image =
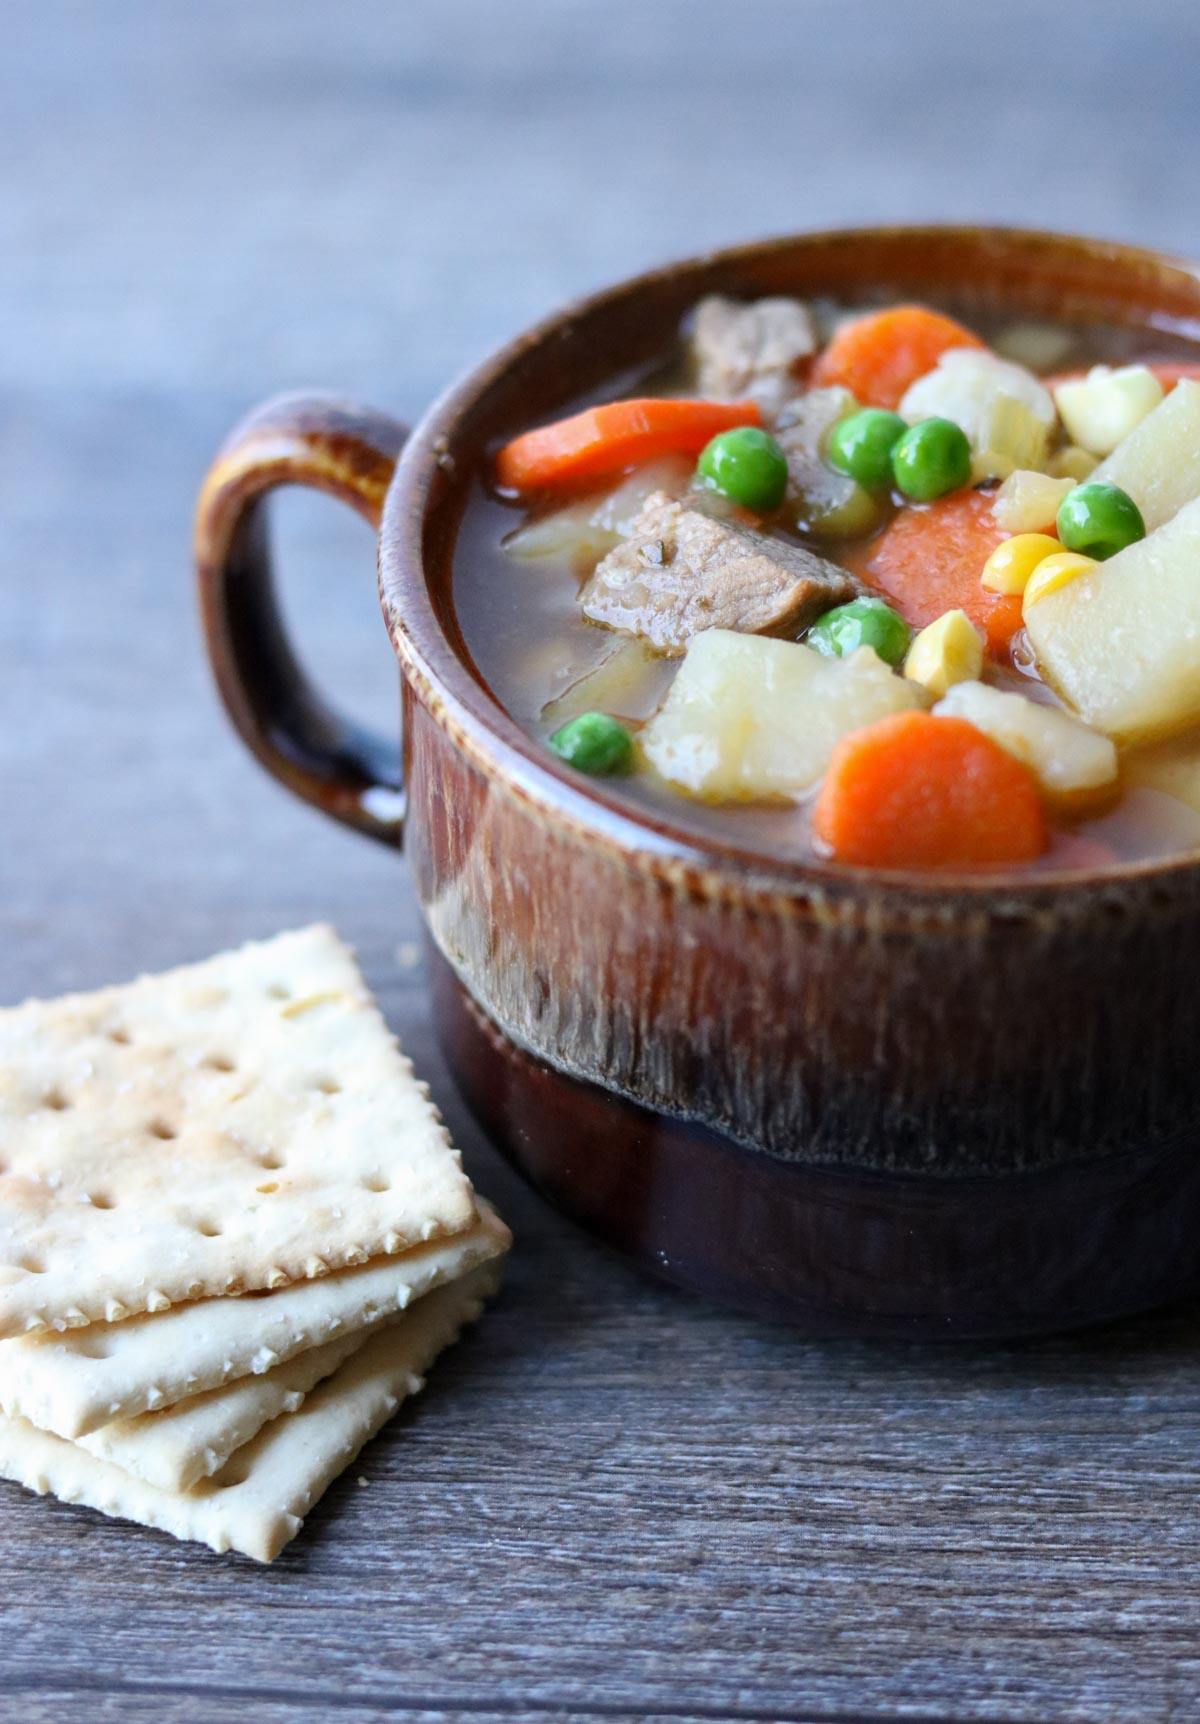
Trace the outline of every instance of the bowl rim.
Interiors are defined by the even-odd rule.
[[[1108,868],[1083,867],[1046,870],[884,870],[766,852],[706,830],[684,804],[678,815],[640,809],[595,780],[581,778],[519,726],[456,648],[436,612],[423,550],[429,510],[461,479],[454,450],[456,429],[492,386],[546,344],[597,313],[690,275],[737,270],[792,251],[921,241],[1015,247],[1031,254],[1054,252],[1066,263],[1113,264],[1134,275],[1200,281],[1200,263],[1149,247],[1018,226],[959,223],[901,223],[796,231],[674,259],[561,305],[511,338],[453,381],[428,407],[405,443],[384,502],[379,541],[379,595],[390,638],[408,681],[464,754],[488,776],[499,780],[523,801],[639,869],[683,875],[711,892],[724,876],[734,890],[750,887],[813,899],[858,901],[868,889],[897,908],[947,913],[953,906],[1011,914],[1089,907],[1118,893],[1125,902],[1140,891],[1159,902],[1181,889],[1200,892],[1200,854],[1124,863]]]

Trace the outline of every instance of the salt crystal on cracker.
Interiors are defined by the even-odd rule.
[[[438,1115],[374,1006],[351,954],[329,927],[314,926],[125,986],[0,1011],[0,1338],[166,1310],[177,1302],[288,1285],[462,1231],[476,1220],[472,1192]]]

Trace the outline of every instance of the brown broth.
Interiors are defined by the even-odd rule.
[[[487,473],[475,481],[460,523],[454,558],[454,602],[462,635],[482,679],[503,707],[529,734],[542,742],[575,711],[597,706],[637,728],[659,706],[682,660],[652,660],[602,690],[609,698],[572,698],[582,681],[613,655],[626,639],[585,619],[576,596],[583,573],[561,555],[521,561],[504,549],[504,540],[524,523],[562,506],[562,500],[530,511],[497,494]],[[1051,846],[1034,870],[1147,860],[1200,849],[1200,733],[1122,757],[1122,792],[1100,811],[1076,820],[1053,816]],[[1198,359],[1198,348],[1176,337],[1139,330],[1003,319],[949,301],[942,306],[988,340],[999,352],[1044,373],[1140,359]],[[626,779],[604,781],[606,790],[639,808],[771,855],[793,858],[814,855],[808,804],[706,803],[687,796],[644,767]],[[636,394],[688,392],[679,350],[648,371],[616,377],[606,399]],[[988,666],[986,680],[1053,703],[1056,697],[1020,660],[1012,666]],[[769,530],[805,543],[836,562],[853,541],[803,537],[773,519]],[[844,309],[823,302],[814,307],[825,334]],[[563,415],[591,403],[564,401]]]

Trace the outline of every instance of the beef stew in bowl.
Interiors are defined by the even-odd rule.
[[[916,303],[847,307],[831,299],[708,295],[684,318],[676,344],[621,391],[502,441],[477,486],[460,529],[453,581],[460,629],[484,680],[521,725],[580,773],[611,778],[634,805],[667,814],[684,806],[716,834],[781,857],[929,871],[1105,867],[1200,851],[1200,353],[1180,337]]]
[[[410,436],[388,416],[336,397],[291,397],[264,404],[231,433],[206,483],[196,528],[202,606],[218,685],[241,736],[281,783],[352,827],[405,849],[424,920],[433,1017],[451,1073],[493,1138],[545,1194],[598,1236],[677,1284],[811,1326],[880,1334],[1014,1334],[1095,1321],[1195,1290],[1200,1198],[1200,1002],[1189,976],[1200,933],[1200,865],[1169,830],[1150,856],[1149,813],[1186,805],[1186,782],[1137,806],[1124,771],[1111,812],[1069,806],[1082,718],[1093,765],[1187,747],[1186,731],[1151,745],[1125,736],[1116,704],[1084,715],[1057,659],[1049,692],[1028,688],[1063,723],[1037,758],[995,743],[1015,682],[997,681],[989,615],[905,584],[904,524],[921,536],[925,510],[962,506],[968,532],[1006,483],[997,475],[924,503],[930,463],[902,452],[903,503],[878,481],[894,459],[887,419],[841,433],[881,522],[774,523],[769,503],[780,462],[757,438],[743,467],[756,507],[715,494],[729,470],[712,437],[754,428],[782,446],[788,402],[835,385],[813,375],[839,323],[905,305],[936,309],[1049,390],[1062,426],[1053,444],[1082,446],[1062,386],[1093,366],[1189,365],[1200,346],[1200,270],[1156,253],[1083,239],[986,228],[890,228],[800,235],[685,261],[566,307],[486,360],[433,405]],[[816,783],[836,748],[873,740],[878,722],[838,732],[837,716],[860,697],[913,682],[918,704],[882,715],[903,758],[912,725],[961,760],[965,733],[1031,840],[1048,829],[1052,846],[1031,862],[862,866],[821,856],[802,826],[815,791],[792,788],[802,744]],[[403,748],[356,730],[303,678],[276,610],[260,502],[289,481],[332,492],[378,526],[379,594],[403,689]],[[780,774],[770,798],[705,800],[646,764],[644,735],[693,655],[730,638],[739,652],[781,653],[814,722],[797,733],[762,727],[750,764]],[[585,618],[578,598],[656,489],[652,554],[636,564],[669,592],[668,548],[713,545],[713,522],[749,533],[747,589],[719,577],[708,591],[736,623],[764,620],[782,636],[708,628],[675,643],[625,636],[613,566],[588,596],[606,615]],[[815,352],[788,359],[789,390],[764,391],[762,358],[804,334],[791,312],[700,380],[686,345],[700,304],[718,327],[766,300],[798,301],[814,322]],[[959,609],[970,627],[947,623],[912,669],[980,652],[984,673],[935,692],[905,672],[915,633]],[[1125,480],[1150,543],[1185,513],[1186,468],[1166,487]],[[785,541],[859,584],[824,611],[810,599],[829,590],[799,554],[774,574],[757,560]],[[520,494],[525,472],[548,453],[576,464],[570,486]],[[588,466],[607,434],[660,440],[608,474]],[[580,567],[556,566],[556,538],[593,493]],[[597,714],[572,765],[549,741],[584,712]],[[868,811],[894,780],[876,747],[860,775]],[[572,689],[614,647],[631,648],[605,688]],[[828,441],[809,468],[811,492],[842,483]],[[523,445],[496,471],[501,449],[584,412],[585,425]],[[886,573],[849,565],[856,537],[874,561],[885,538],[895,552]],[[511,557],[511,534],[543,530],[546,559]],[[1010,495],[1055,476],[1022,452]],[[932,467],[962,465],[958,437],[939,429]],[[1136,839],[1117,861],[1116,824],[1137,815]],[[1180,666],[1164,662],[1159,691],[1176,700]],[[690,448],[670,447],[682,418],[692,420]],[[631,422],[612,403],[655,400]]]

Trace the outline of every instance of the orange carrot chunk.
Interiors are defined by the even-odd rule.
[[[1029,768],[966,720],[910,711],[885,718],[845,737],[835,750],[814,809],[813,833],[836,860],[879,868],[919,869],[1028,863],[1044,853],[1048,836],[1035,778]]]
[[[994,549],[1009,535],[993,520],[991,494],[963,489],[927,505],[911,505],[900,510],[882,536],[859,547],[849,547],[839,558],[848,568],[889,596],[909,624],[922,628],[948,610],[961,608],[985,634],[990,653],[1002,657],[1022,620],[1022,597],[995,593],[981,585],[982,569]]]
[[[724,403],[693,399],[640,398],[605,404],[520,435],[500,449],[497,459],[497,477],[501,486],[522,492],[571,485],[670,453],[698,454],[714,436],[733,427],[762,424],[759,405],[752,400]]]
[[[910,385],[935,368],[943,353],[955,348],[984,348],[980,338],[951,318],[917,305],[900,305],[841,325],[815,363],[811,380],[818,386],[840,385],[851,391],[860,403],[895,411]]]

